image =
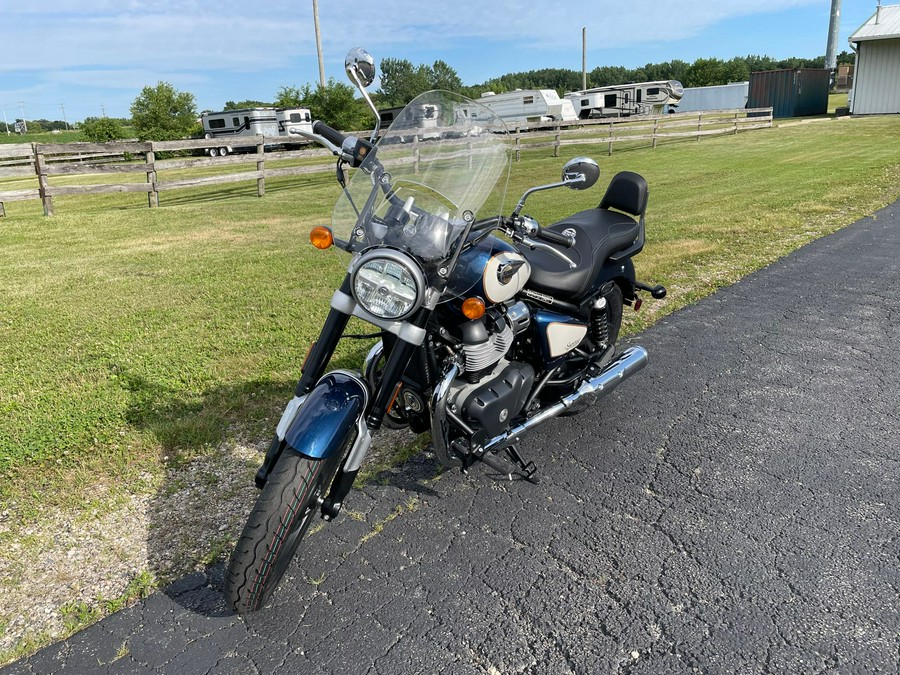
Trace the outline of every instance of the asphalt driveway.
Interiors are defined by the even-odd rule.
[[[436,466],[426,455],[394,471],[387,482],[354,494],[347,507],[353,511],[313,536],[269,608],[244,621],[224,611],[219,590],[222,566],[188,578],[1,673],[330,673],[427,674],[892,673],[900,672],[900,498],[900,201],[657,324],[634,340],[649,350],[652,363],[603,402],[574,418],[552,420],[524,441],[521,450],[540,465],[543,483],[499,482],[478,468],[468,478],[452,471],[435,480]]]

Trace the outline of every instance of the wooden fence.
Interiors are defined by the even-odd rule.
[[[256,147],[254,152],[218,157],[183,157],[159,160],[156,154],[189,151],[194,152],[221,146],[221,140],[189,140],[154,142],[129,141],[105,143],[28,144],[0,145],[0,178],[37,178],[37,187],[0,191],[0,217],[5,215],[4,202],[41,199],[45,216],[54,214],[54,196],[118,193],[146,193],[150,209],[159,206],[159,192],[196,187],[256,180],[258,197],[265,195],[265,179],[334,171],[334,161],[276,168],[266,166],[266,161],[309,158],[332,158],[325,149],[309,149],[265,154],[265,145],[282,143],[284,139],[255,136],[240,139],[243,147]],[[600,144],[611,155],[614,143],[649,141],[654,149],[660,141],[729,134],[772,126],[772,108],[748,110],[709,111],[639,118],[587,120],[558,124],[551,129],[522,125],[511,134],[516,162],[523,149],[553,148],[553,156],[559,156],[562,146]],[[159,180],[159,171],[215,168],[255,163],[255,170],[243,169],[232,173],[172,180]],[[120,180],[86,185],[56,185],[49,182],[54,176],[99,175],[109,176],[143,174],[144,180]],[[413,138],[412,156],[417,158],[419,139]]]
[[[605,146],[608,155],[612,154],[613,144],[649,141],[652,148],[656,148],[659,141],[693,139],[698,141],[703,137],[729,134],[734,135],[741,131],[772,127],[772,108],[703,111],[634,118],[611,118],[558,123],[554,129],[548,132],[546,126],[524,125],[515,128],[514,138],[515,158],[519,161],[521,149],[552,148],[554,156],[558,157],[562,146],[594,144]],[[535,140],[549,133],[554,137],[549,141]]]

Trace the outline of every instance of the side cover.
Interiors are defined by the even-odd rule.
[[[364,414],[368,398],[368,392],[364,383],[353,374],[337,370],[324,376],[309,394],[285,434],[286,446],[305,456],[317,459],[329,458],[342,450],[351,434],[355,431],[358,419]]]

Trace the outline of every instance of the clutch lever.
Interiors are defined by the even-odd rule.
[[[322,136],[318,134],[303,131],[295,128],[290,128],[289,134],[301,136],[325,147],[335,155],[340,157],[342,153],[340,148],[335,145]]]
[[[530,238],[526,236],[520,236],[521,243],[533,250],[537,249],[545,251],[555,256],[565,263],[567,263],[570,269],[575,269],[579,266],[571,259],[556,248],[545,243]]]

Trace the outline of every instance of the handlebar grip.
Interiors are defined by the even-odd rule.
[[[337,147],[341,148],[347,136],[332,128],[320,120],[318,120],[313,123],[312,129],[314,133],[323,137]]]
[[[537,233],[538,238],[543,239],[547,241],[570,249],[575,243],[575,237],[559,233],[553,230],[543,228]]]

